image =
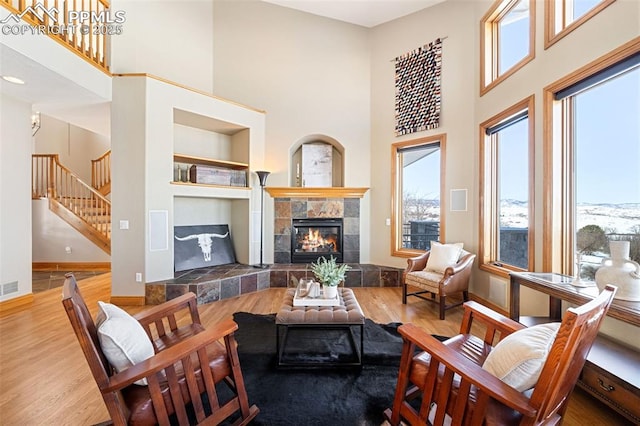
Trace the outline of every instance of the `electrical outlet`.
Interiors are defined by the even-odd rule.
[[[391,220],[390,218],[386,218],[385,222],[386,226],[390,226],[391,224]]]
[[[138,282],[142,282],[142,274],[140,273],[136,273],[135,276],[135,281]]]
[[[119,229],[124,230],[128,230],[129,228],[129,221],[127,220],[120,220],[119,223]]]

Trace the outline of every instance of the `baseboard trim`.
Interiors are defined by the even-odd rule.
[[[472,293],[469,293],[469,299],[479,303],[505,316],[509,317],[509,312],[503,308],[495,304]]]
[[[111,296],[110,301],[113,304],[119,306],[145,306],[145,296]]]
[[[33,293],[28,294],[4,301],[0,302],[0,317],[22,311],[30,308],[33,302],[34,298]]]
[[[35,271],[98,271],[110,272],[111,268],[111,262],[32,262],[32,270]]]

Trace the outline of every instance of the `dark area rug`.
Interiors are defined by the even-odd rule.
[[[251,425],[345,425],[380,425],[384,420],[383,411],[391,406],[396,384],[402,344],[402,340],[397,332],[398,324],[379,325],[367,319],[364,328],[364,361],[362,369],[334,369],[282,370],[276,368],[276,334],[275,315],[258,315],[240,312],[233,315],[240,328],[235,335],[238,344],[238,350],[250,403],[258,406],[260,413]],[[339,335],[326,334],[327,338],[321,338],[323,331],[314,330],[309,341],[314,350],[339,353],[350,350],[346,333]],[[296,345],[304,346],[304,337]]]

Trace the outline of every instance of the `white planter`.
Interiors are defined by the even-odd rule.
[[[324,285],[323,288],[323,297],[326,299],[333,299],[337,298],[337,294],[338,288],[337,286],[330,286]]]
[[[640,265],[629,259],[629,251],[630,245],[629,241],[610,241],[610,247],[611,257],[602,260],[602,266],[596,271],[595,278],[597,285],[601,291],[607,284],[618,286],[618,290],[614,298],[616,299],[630,301],[640,301]]]

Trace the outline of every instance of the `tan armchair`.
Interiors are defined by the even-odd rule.
[[[408,265],[403,274],[402,286],[403,290],[402,301],[406,305],[408,296],[415,296],[424,300],[439,303],[439,319],[444,320],[446,310],[460,305],[468,300],[468,291],[471,269],[476,255],[463,250],[456,264],[445,269],[443,273],[424,270],[426,266],[431,252],[428,251],[421,255],[407,260]],[[458,302],[447,305],[446,300],[448,296],[457,293],[461,293],[463,299]],[[425,293],[430,293],[430,298],[424,297]],[[409,292],[409,287],[416,289],[416,291]]]

